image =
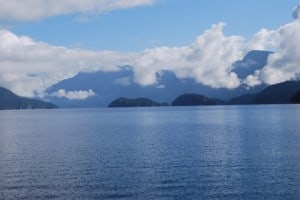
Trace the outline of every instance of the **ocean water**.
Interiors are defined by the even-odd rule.
[[[220,106],[184,107],[93,109],[0,111],[0,199],[140,199],[273,199],[300,199],[300,106],[294,105],[262,106]]]

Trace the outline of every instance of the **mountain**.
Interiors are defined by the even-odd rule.
[[[247,94],[233,98],[228,102],[228,104],[233,105],[237,105],[258,104],[283,104],[296,103],[300,101],[300,81],[286,81],[288,82],[284,82],[269,86],[264,89],[256,94]]]
[[[285,82],[269,86],[260,92],[255,96],[251,102],[253,104],[287,104],[291,103],[291,99],[300,89],[300,81],[289,81]]]
[[[246,54],[242,60],[236,61],[233,65],[233,72],[235,72],[238,76],[239,78],[243,79],[247,78],[248,75],[253,74],[254,74],[256,70],[260,70],[267,64],[268,56],[274,52],[267,51],[253,50]]]
[[[217,105],[217,101],[209,98],[203,95],[199,94],[184,94],[179,96],[172,102],[172,106],[190,106],[207,105]]]
[[[46,98],[60,107],[105,107],[113,100],[121,96],[125,96],[129,98],[145,97],[160,102],[164,102],[171,103],[174,98],[182,94],[187,93],[201,94],[212,98],[228,100],[234,97],[244,95],[250,93],[257,93],[266,87],[266,85],[262,85],[251,88],[242,85],[236,89],[216,88],[212,88],[199,83],[191,78],[178,78],[172,71],[162,71],[156,74],[157,78],[157,84],[148,86],[141,86],[135,82],[134,73],[131,67],[125,66],[119,71],[110,72],[104,71],[86,72],[82,72],[71,78],[62,81],[45,90],[49,94]],[[262,51],[250,51],[243,59],[234,63],[232,67],[234,72],[242,79],[256,72],[254,71],[260,69],[266,64],[268,56],[272,52]],[[84,99],[69,99],[54,95],[58,90],[63,90],[67,92],[78,91],[87,91],[92,90],[95,94],[94,96]]]
[[[295,94],[293,95],[291,99],[291,103],[296,104],[300,104],[300,90]]]
[[[0,87],[0,110],[15,109],[50,109],[57,108],[57,106],[51,103],[38,100],[21,97],[16,95],[10,91],[2,87]]]
[[[161,104],[149,99],[145,98],[137,98],[133,99],[125,98],[121,97],[111,102],[108,107],[150,107],[161,106]]]

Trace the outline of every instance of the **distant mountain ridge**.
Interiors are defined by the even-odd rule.
[[[233,105],[266,104],[281,104],[300,103],[300,81],[289,81],[285,82],[272,85],[267,87],[261,91],[255,94],[247,94],[233,98],[227,102],[219,99],[211,98],[201,94],[197,93],[185,93],[175,98],[172,102],[172,106],[188,106],[211,105]],[[48,109],[57,108],[57,106],[51,103],[39,100],[20,97],[16,95],[10,91],[4,88],[0,87],[0,110],[7,109]],[[114,100],[110,102],[109,107],[144,107],[163,106],[167,106],[167,103],[159,103],[155,101],[148,98],[140,97],[142,98],[126,98],[122,97]]]
[[[2,87],[0,87],[0,110],[19,109],[50,109],[57,108],[57,106],[51,103],[42,101],[40,100],[26,98],[15,95],[14,93],[7,89]]]
[[[265,89],[260,92],[256,94],[247,94],[233,98],[227,102],[220,100],[216,99],[212,99],[200,94],[183,94],[178,97],[173,101],[172,106],[184,106],[207,105],[225,105],[223,104],[232,105],[240,105],[263,104],[281,104],[300,103],[300,81],[288,81],[266,87]]]
[[[294,94],[295,95],[300,89],[300,81],[288,81],[286,82],[280,83],[272,85],[266,88],[260,92],[255,96],[251,102],[253,104],[286,104],[291,103],[291,100]]]
[[[142,86],[134,82],[134,73],[130,67],[123,67],[121,71],[109,72],[100,71],[92,72],[83,72],[78,74],[72,78],[64,80],[54,85],[45,91],[49,94],[46,98],[60,107],[105,107],[112,101],[120,97],[133,98],[142,97],[151,99],[157,102],[164,102],[171,103],[175,97],[185,93],[200,94],[215,99],[229,100],[235,97],[251,93],[257,93],[266,87],[266,85],[262,85],[250,88],[248,88],[242,85],[236,89],[214,88],[198,83],[191,78],[179,79],[172,71],[162,71],[157,74],[157,84],[146,86]],[[267,62],[268,56],[273,52],[263,51],[250,51],[243,59],[234,63],[232,67],[234,72],[241,78],[247,77],[247,75],[255,73],[255,70],[263,68]],[[96,94],[93,96],[83,100],[71,100],[51,95],[61,89],[68,91],[87,91],[91,90]]]
[[[298,94],[300,98],[300,81],[288,81],[276,84],[267,87],[261,91],[255,94],[248,94],[237,97],[234,98],[229,101],[229,104],[235,105],[252,104],[288,104],[293,103],[297,101],[297,94]]]

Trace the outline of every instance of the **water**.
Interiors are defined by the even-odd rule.
[[[300,199],[300,106],[286,105],[274,105],[272,106],[230,106],[139,108],[62,110],[0,111],[0,199],[144,199],[276,199]]]

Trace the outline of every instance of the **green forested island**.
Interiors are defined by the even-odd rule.
[[[166,104],[161,104],[150,99],[144,98],[137,98],[133,99],[121,97],[111,102],[108,107],[153,107],[165,105]]]
[[[171,104],[173,106],[189,106],[212,105],[240,105],[263,104],[281,104],[300,103],[300,81],[289,81],[269,86],[264,89],[256,94],[247,94],[237,97],[233,98],[228,101],[222,101],[224,100],[210,98],[201,94],[191,93],[182,94],[174,99]],[[150,99],[144,98],[129,99],[124,97],[114,100],[108,107],[140,107],[163,106],[168,104],[161,104]]]

